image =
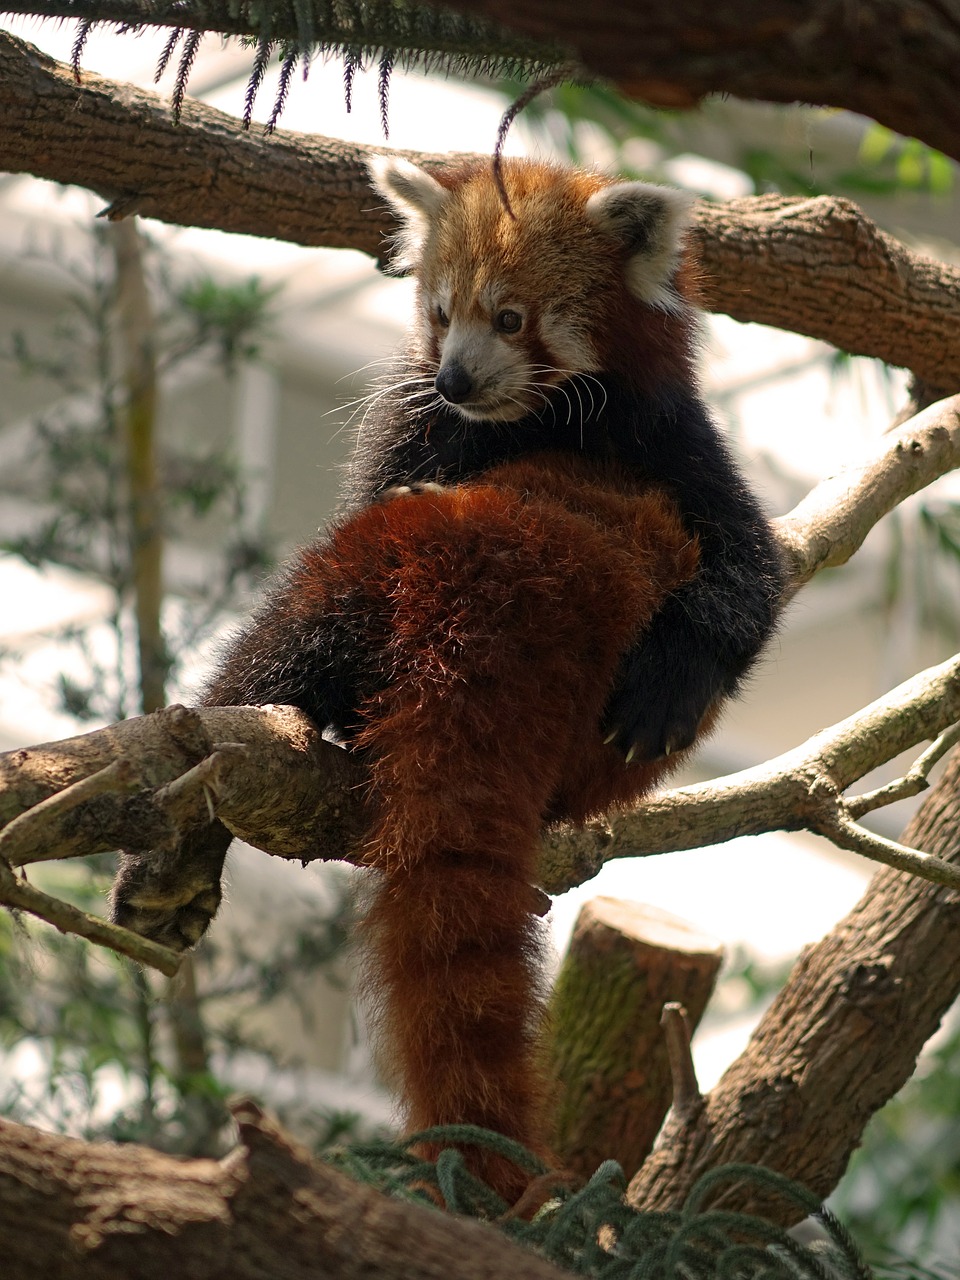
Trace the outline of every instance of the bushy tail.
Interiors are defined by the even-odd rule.
[[[543,999],[535,883],[541,828],[573,754],[603,754],[618,778],[625,766],[599,736],[600,715],[621,654],[676,577],[687,535],[653,504],[653,521],[629,508],[639,534],[623,533],[620,510],[607,531],[597,519],[565,511],[551,494],[541,500],[481,487],[406,498],[369,510],[343,530],[336,547],[359,567],[383,618],[385,683],[362,709],[366,726],[356,741],[370,759],[373,790],[383,803],[365,855],[378,878],[366,920],[369,992],[380,1007],[382,1062],[395,1073],[410,1129],[463,1122],[491,1128],[546,1157],[548,1083],[539,1054]],[[523,1191],[526,1175],[498,1156],[472,1147],[464,1151],[469,1166],[511,1202]],[[553,484],[583,503],[585,492],[561,472]]]
[[[384,805],[367,850],[367,861],[378,873],[365,923],[369,989],[379,1005],[382,1061],[396,1076],[409,1130],[449,1123],[481,1125],[517,1140],[544,1158],[548,1088],[540,1058],[543,1003],[540,924],[535,888],[542,815],[555,781],[560,754],[569,741],[569,703],[548,677],[558,675],[556,663],[545,663],[545,685],[500,653],[496,676],[461,659],[457,679],[449,679],[449,669],[430,680],[421,666],[408,681],[402,679],[381,699],[363,742],[376,750],[371,776]],[[468,1166],[513,1203],[528,1180],[512,1163],[475,1147],[463,1150]]]
[[[541,992],[539,919],[531,912],[533,893],[528,880],[518,872],[466,854],[447,853],[411,869],[383,873],[367,916],[376,989],[384,1010],[380,1027],[387,1067],[397,1073],[409,1131],[447,1123],[473,1123],[518,1140],[550,1163],[543,1142],[547,1088],[540,1057]],[[480,1147],[461,1148],[468,1166],[513,1204],[529,1178],[511,1162]],[[423,1153],[436,1159],[437,1147]]]

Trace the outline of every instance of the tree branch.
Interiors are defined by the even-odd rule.
[[[364,163],[369,154],[386,151],[283,130],[269,135],[256,126],[245,132],[235,118],[187,99],[180,124],[174,123],[168,104],[160,96],[86,73],[78,86],[71,71],[22,41],[0,32],[0,168],[82,186],[103,196],[115,218],[135,213],[173,223],[279,238],[306,245],[353,248],[378,257],[383,247],[384,211],[371,196]],[[876,357],[912,370],[931,385],[948,391],[960,387],[960,269],[917,255],[883,233],[847,200],[762,197],[716,205],[698,204],[694,214],[694,237],[707,280],[707,306],[741,320],[767,323],[822,339],[852,353]],[[404,153],[430,169],[448,166],[456,156]]]
[[[960,742],[960,723],[940,734],[928,749],[921,755],[901,778],[869,792],[845,800],[845,810],[852,819],[858,819],[876,808],[915,796],[929,787],[928,776],[933,767],[955,746]]]
[[[790,560],[794,589],[809,580],[818,570],[841,566],[853,556],[876,523],[905,499],[960,465],[960,395],[930,405],[890,434],[883,436],[878,454],[821,482],[787,515],[775,522],[778,534]]]
[[[165,1280],[172,1275],[204,1276],[205,1280],[341,1280],[449,1280],[452,1257],[461,1280],[490,1280],[507,1275],[522,1280],[562,1280],[566,1273],[508,1239],[493,1227],[380,1194],[310,1157],[248,1101],[233,1107],[241,1142],[224,1160],[180,1159],[136,1145],[94,1144],[40,1132],[0,1119],[0,1247],[6,1280]]]
[[[660,1021],[667,1047],[673,1090],[673,1112],[682,1123],[689,1123],[692,1116],[698,1114],[703,1104],[691,1051],[692,1021],[687,1009],[679,1001],[669,1001],[663,1007]]]
[[[219,906],[222,863],[233,834],[275,855],[303,860],[355,857],[370,823],[365,770],[344,751],[323,739],[308,717],[292,707],[188,709],[176,706],[71,739],[5,753],[0,761],[0,877],[0,902],[31,912],[65,932],[74,932],[170,974],[177,969],[176,953],[167,946],[143,945],[142,932],[181,950],[197,941]],[[12,867],[118,849],[140,856],[130,859],[132,905],[121,921],[130,929],[107,924],[41,893],[13,874]]]
[[[461,12],[482,15],[531,37],[559,42],[573,50],[583,65],[612,81],[628,96],[673,109],[694,107],[706,95],[718,93],[782,103],[801,102],[848,109],[868,116],[909,137],[915,137],[955,158],[960,158],[960,101],[956,92],[956,67],[960,58],[960,20],[955,5],[919,0],[906,7],[894,0],[864,0],[853,9],[843,5],[797,6],[789,0],[738,0],[737,5],[719,5],[700,0],[680,0],[672,5],[624,5],[617,0],[601,0],[591,6],[588,21],[578,0],[444,0]]]
[[[440,18],[429,6],[407,3],[391,14],[392,5],[329,6],[313,2],[296,8],[280,1],[252,6],[227,0],[101,0],[7,0],[6,12],[64,19],[81,18],[90,23],[172,30],[268,42],[284,56],[294,47],[305,60],[318,50],[322,53],[351,51],[364,66],[388,52],[394,65],[405,69],[409,66],[467,75],[541,75],[570,60],[570,52],[551,39],[529,40],[504,27],[480,18],[463,18],[446,11]]]
[[[803,951],[788,981],[761,1020],[746,1049],[707,1096],[699,1114],[681,1124],[668,1121],[660,1143],[631,1184],[627,1199],[636,1208],[678,1208],[700,1174],[729,1162],[759,1163],[787,1173],[821,1196],[835,1188],[869,1117],[903,1086],[916,1067],[916,1057],[960,991],[960,898],[957,893],[890,870],[880,871],[858,904],[821,942]],[[960,751],[953,752],[945,772],[902,835],[905,844],[926,848],[951,866],[960,860]],[[742,1184],[725,1191],[721,1207],[741,1209],[784,1221],[784,1203],[763,1199]]]
[[[885,864],[901,854],[900,866],[928,880],[960,888],[960,870],[913,852],[875,838],[853,845],[842,791],[874,768],[960,721],[960,660],[960,655],[911,679],[862,710],[811,737],[805,743],[757,767],[707,782],[670,790],[631,810],[580,830],[566,828],[546,836],[541,880],[548,892],[560,893],[589,878],[612,859],[693,849],[747,835],[757,835],[776,830],[807,830],[833,838],[842,831],[845,846]]]
[[[83,911],[30,885],[25,878],[16,876],[8,863],[0,859],[0,904],[16,910],[24,911],[53,925],[62,933],[79,936],[154,968],[168,976],[174,975],[180,966],[181,956],[174,950],[145,938],[136,933]]]
[[[209,824],[213,810],[234,834],[278,856],[305,861],[349,858],[368,828],[371,818],[364,799],[365,770],[346,752],[323,739],[309,718],[291,707],[189,709],[177,705],[74,738],[0,754],[0,822],[10,823],[0,836],[0,856],[15,866],[124,848],[171,850],[181,831]]]
[[[911,250],[879,228],[850,200],[833,196],[797,197],[767,195],[714,203],[699,202],[694,208],[694,241],[705,276],[705,306],[744,322],[762,323],[822,340],[853,355],[870,356],[910,369],[942,394],[960,389],[957,326],[960,319],[960,269]]]

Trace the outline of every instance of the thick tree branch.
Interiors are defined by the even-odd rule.
[[[222,1160],[182,1160],[136,1145],[91,1144],[40,1132],[0,1119],[0,1250],[5,1280],[164,1280],[171,1276],[202,1276],[206,1280],[326,1280],[450,1280],[452,1257],[461,1280],[563,1280],[564,1272],[485,1225],[384,1196],[308,1156],[247,1101],[233,1108],[240,1127],[240,1145]]]
[[[530,37],[532,49],[553,58],[558,44],[576,52],[583,66],[616,83],[627,95],[671,108],[690,107],[712,92],[775,102],[803,102],[848,109],[871,117],[908,136],[914,136],[960,159],[960,111],[955,90],[955,69],[960,59],[960,16],[954,3],[918,0],[906,7],[895,0],[864,0],[856,6],[798,6],[787,0],[742,0],[735,6],[712,5],[703,0],[684,0],[668,6],[648,4],[625,6],[617,0],[602,0],[591,7],[588,21],[577,0],[444,0],[443,5]],[[117,0],[83,4],[73,0],[27,0],[14,6],[18,12],[112,15],[120,22],[143,16],[145,6]],[[192,27],[197,20],[173,5],[151,5],[148,20]],[[255,18],[244,27],[231,10],[225,29],[257,37],[261,31]],[[505,52],[495,32],[491,32],[491,53]]]
[[[189,709],[175,706],[74,738],[0,754],[0,823],[8,824],[0,834],[0,857],[17,867],[54,858],[74,857],[123,847],[171,849],[181,830],[203,827],[216,813],[236,835],[278,856],[306,861],[349,858],[371,822],[364,796],[365,770],[344,751],[323,739],[308,718],[292,707]]]
[[[586,16],[580,0],[443,0],[459,11],[484,16],[531,37],[559,42],[574,50],[583,65],[614,82],[626,95],[670,108],[688,108],[712,92],[782,103],[800,102],[848,109],[868,116],[907,136],[914,136],[955,158],[960,158],[960,100],[956,92],[956,69],[960,55],[960,12],[952,1],[916,0],[907,7],[896,0],[864,0],[856,5],[797,5],[788,0],[740,0],[734,5],[718,5],[706,0],[680,0],[672,4],[623,4],[616,0],[598,0]]]
[[[158,858],[160,872],[177,881],[184,903],[212,890],[219,877],[219,863],[180,862],[171,854],[182,831],[203,829],[210,805],[228,830],[272,854],[304,860],[351,857],[370,820],[362,786],[363,770],[343,751],[322,739],[307,719],[291,708],[211,708],[194,712],[173,708],[77,738],[0,755],[0,798],[5,814],[16,815],[0,838],[0,852],[9,866],[124,847]],[[844,801],[842,792],[873,768],[960,721],[960,657],[911,679],[870,706],[766,764],[723,779],[667,792],[633,810],[582,830],[563,829],[545,837],[540,881],[554,894],[591,878],[607,860],[692,848],[778,829],[815,831],[867,856],[933,881],[960,887],[960,871],[949,864],[876,837],[853,824],[865,810],[856,800]],[[226,730],[245,739],[245,750],[216,748],[209,735]],[[104,790],[112,761],[126,761],[123,779]],[[183,751],[188,732],[193,741],[190,756]],[[892,786],[886,794],[891,802],[901,790]],[[44,910],[37,913],[63,927]],[[11,905],[32,906],[6,897]]]
[[[695,1114],[669,1119],[658,1146],[632,1182],[628,1198],[635,1208],[677,1208],[701,1173],[728,1162],[753,1161],[788,1173],[819,1195],[826,1195],[837,1183],[869,1117],[900,1089],[915,1069],[917,1056],[960,990],[960,894],[887,869],[876,875],[860,902],[819,944],[804,950],[784,988],[760,1022],[744,1053],[735,1061]],[[903,843],[928,849],[944,862],[960,861],[960,751],[954,751],[945,772],[902,835]],[[725,1192],[723,1206],[761,1212],[782,1222],[784,1206],[745,1193],[743,1186]]]
[[[705,276],[705,306],[740,321],[766,324],[823,340],[844,351],[908,368],[943,394],[960,389],[957,328],[960,317],[960,269],[912,251],[880,229],[849,199],[827,196],[806,198],[768,195],[711,204],[700,202],[694,210],[694,239]]]
[[[384,214],[370,193],[363,160],[376,149],[284,130],[267,136],[258,126],[245,133],[236,119],[188,99],[180,125],[174,123],[167,102],[157,95],[86,74],[78,87],[70,70],[24,42],[0,32],[0,169],[81,185],[103,196],[115,217],[136,213],[174,223],[284,239],[305,245],[353,248],[377,256],[383,251]],[[847,350],[909,368],[936,388],[960,389],[960,270],[913,253],[879,230],[847,200],[764,197],[695,208],[694,233],[707,281],[707,306],[745,321],[757,321],[807,334]],[[449,164],[452,157],[417,154],[413,157],[430,168]]]

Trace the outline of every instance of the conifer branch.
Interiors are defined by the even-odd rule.
[[[169,29],[171,33],[158,64],[155,78],[162,76],[182,35],[187,34],[179,59],[172,103],[174,117],[179,119],[196,55],[205,33],[245,41],[254,48],[247,90],[246,125],[265,69],[275,58],[283,65],[282,83],[274,104],[271,129],[282,111],[288,78],[296,61],[333,56],[344,61],[345,75],[368,64],[381,66],[381,97],[385,113],[386,91],[382,66],[428,70],[468,78],[534,79],[572,60],[570,51],[551,37],[530,38],[488,19],[406,0],[352,0],[351,4],[335,5],[319,0],[30,0],[8,0],[6,12],[67,20],[77,18],[80,24],[71,59],[74,77],[82,82],[82,55],[88,36],[98,24],[109,24],[132,36],[150,29]]]

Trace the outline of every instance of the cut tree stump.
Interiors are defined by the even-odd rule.
[[[713,989],[723,956],[720,944],[685,922],[647,905],[598,896],[583,906],[555,986],[551,1009],[551,1066],[560,1088],[554,1146],[565,1167],[587,1177],[606,1159],[616,1159],[629,1177],[638,1169],[651,1148],[672,1100],[673,1087],[667,1045],[660,1021],[664,1004],[676,1001],[686,1009],[691,1029],[697,1025]]]

